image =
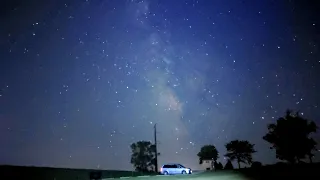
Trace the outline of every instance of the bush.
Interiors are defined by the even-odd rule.
[[[277,167],[281,168],[282,167],[286,167],[288,164],[284,162],[278,162],[274,165]]]
[[[219,170],[223,169],[223,165],[219,162],[218,164],[218,162],[214,162],[214,168],[215,170]]]
[[[229,159],[225,165],[224,169],[229,170],[230,170],[234,169],[231,161]]]
[[[251,164],[251,168],[258,168],[262,167],[262,163],[257,161],[256,161]]]
[[[213,163],[214,169],[215,170],[219,169],[218,168],[218,163],[216,161]]]

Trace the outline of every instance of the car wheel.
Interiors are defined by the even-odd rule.
[[[165,175],[168,175],[168,172],[166,171],[165,170],[163,174]]]
[[[186,171],[184,170],[183,169],[182,174],[186,174]]]

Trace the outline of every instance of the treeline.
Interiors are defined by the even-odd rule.
[[[279,118],[275,123],[270,124],[267,126],[268,132],[261,138],[269,143],[270,143],[270,148],[275,150],[275,154],[277,159],[285,161],[291,164],[295,164],[301,162],[307,158],[312,164],[313,152],[317,150],[316,147],[317,144],[314,139],[309,136],[313,133],[316,133],[318,127],[315,122],[302,117],[300,113],[287,110],[284,116]],[[205,145],[202,147],[197,155],[199,158],[199,163],[201,164],[206,160],[211,160],[212,164],[212,169],[233,169],[231,161],[236,161],[238,165],[238,168],[241,168],[241,163],[249,165],[253,167],[261,166],[262,164],[252,159],[252,154],[257,152],[254,148],[255,145],[246,140],[238,140],[236,139],[226,143],[225,147],[227,152],[224,157],[228,158],[227,163],[224,167],[221,163],[216,161],[219,157],[219,153],[214,145]],[[139,141],[131,145],[132,154],[131,158],[131,162],[137,171],[148,172],[155,171],[155,145],[148,141]]]

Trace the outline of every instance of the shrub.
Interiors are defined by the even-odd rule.
[[[251,164],[251,168],[258,168],[262,167],[262,163],[257,161],[256,161]]]
[[[229,160],[228,160],[224,167],[224,169],[229,170],[230,170],[234,169],[231,161]]]

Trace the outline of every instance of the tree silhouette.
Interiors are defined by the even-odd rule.
[[[307,155],[309,159],[310,163],[312,163],[312,158],[314,157],[314,153],[313,155],[312,151],[316,151],[317,150],[316,145],[317,145],[316,141],[313,140],[315,139],[309,138],[307,143],[307,147],[308,151],[307,150]]]
[[[254,149],[254,144],[251,144],[247,141],[234,140],[226,144],[225,146],[227,150],[227,154],[225,156],[229,158],[232,161],[237,159],[238,167],[240,170],[240,163],[251,164],[252,160],[252,153],[253,153],[257,152]]]
[[[219,162],[214,162],[215,171],[216,170],[222,170],[223,168],[223,166],[221,162],[217,163]]]
[[[202,147],[200,151],[197,155],[199,158],[199,164],[202,164],[203,162],[203,160],[214,160],[214,162],[216,162],[219,156],[218,153],[217,148],[216,150],[215,146],[211,145],[206,145]]]
[[[232,163],[230,159],[228,159],[227,162],[224,167],[225,170],[230,170],[234,169]]]
[[[155,160],[155,145],[148,141],[139,141],[135,143],[132,143],[131,146],[132,153],[131,158],[131,164],[133,164],[136,170],[140,172],[146,172],[154,170]]]
[[[289,110],[287,110],[286,115],[282,117],[277,120],[276,124],[268,124],[268,133],[262,138],[271,144],[272,144],[271,149],[276,149],[276,157],[281,160],[285,160],[291,163],[296,163],[308,156],[311,163],[313,155],[312,151],[316,149],[316,143],[313,139],[309,137],[310,134],[316,132],[317,128],[316,124],[312,121],[308,121],[308,120],[300,116],[300,112],[293,113]]]

